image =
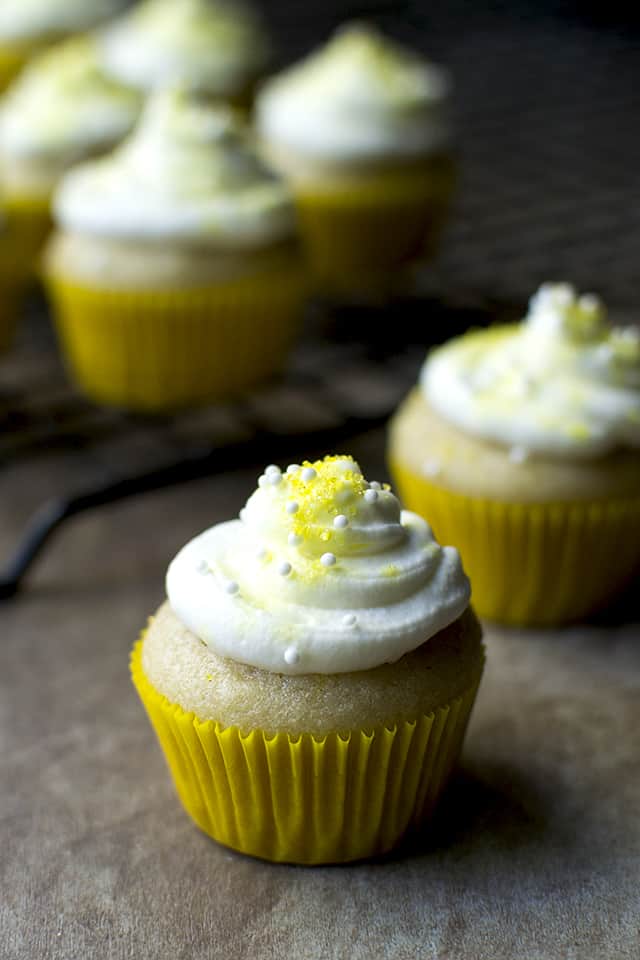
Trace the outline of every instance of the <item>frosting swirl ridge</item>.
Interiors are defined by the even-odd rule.
[[[220,243],[232,247],[250,247],[291,237],[295,228],[293,205],[287,186],[261,163],[250,147],[244,130],[230,108],[203,103],[180,90],[169,90],[151,97],[136,129],[122,145],[105,158],[76,167],[65,176],[57,192],[54,206],[57,218],[66,227],[91,234],[117,237],[156,238]]]
[[[421,371],[421,387],[428,402],[440,415],[469,433],[526,452],[573,457],[589,457],[622,448],[640,448],[640,330],[636,327],[618,327],[609,325],[603,303],[593,294],[578,296],[569,284],[544,284],[531,299],[528,314],[523,324],[504,325],[463,335],[432,351]]]
[[[53,155],[71,160],[89,150],[111,145],[129,132],[139,114],[140,102],[138,95],[107,78],[98,67],[95,42],[87,36],[74,38],[54,46],[33,59],[5,94],[0,115],[0,139],[2,151],[8,155],[28,157]]]
[[[106,19],[123,8],[126,0],[46,0],[4,0],[0,6],[0,37],[6,40],[23,41],[83,31]]]
[[[352,457],[337,456],[290,466],[284,474],[276,465],[268,466],[238,519],[215,526],[188,543],[173,560],[166,575],[169,603],[180,620],[218,654],[267,670],[286,674],[335,673],[364,670],[399,659],[459,617],[469,604],[470,589],[455,548],[439,546],[425,521],[401,507],[388,485],[367,482]]]
[[[215,96],[230,96],[241,93],[264,70],[269,58],[269,45],[260,19],[249,6],[239,0],[144,0],[102,32],[100,39],[102,57],[105,68],[120,81],[145,91],[179,83],[193,90]]]
[[[446,72],[385,38],[370,26],[355,23],[342,27],[326,46],[263,85],[257,104],[257,122],[262,135],[267,143],[293,149],[317,158],[342,161],[391,156],[410,157],[436,151],[444,147],[449,139],[448,103],[450,84]]]

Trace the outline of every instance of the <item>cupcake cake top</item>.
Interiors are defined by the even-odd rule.
[[[125,0],[4,0],[0,6],[0,38],[11,41],[24,42],[82,31],[90,28],[120,11],[125,4]]]
[[[336,673],[364,670],[399,659],[459,617],[469,604],[470,589],[456,549],[438,545],[424,519],[403,510],[388,485],[366,481],[357,463],[350,456],[328,456],[321,460],[290,465],[284,472],[274,465],[268,466],[238,519],[212,527],[186,545],[173,560],[166,575],[169,604],[179,619],[218,655],[281,674]]]
[[[640,448],[640,329],[611,326],[603,304],[593,293],[579,296],[569,284],[544,284],[532,298],[524,323],[500,326],[462,335],[430,353],[421,372],[421,387],[429,404],[444,418],[470,434],[529,453],[589,458],[620,448]]]
[[[216,96],[230,96],[241,92],[264,70],[269,58],[269,45],[262,25],[254,11],[239,0],[144,0],[102,32],[101,49],[104,66],[118,80],[145,91],[178,83],[200,92]]]
[[[19,157],[48,156],[72,159],[77,156],[110,144],[124,137],[134,124],[140,109],[139,96],[106,77],[98,67],[95,43],[88,37],[77,37],[55,46],[32,60],[5,94],[0,111],[0,150],[6,154]]]
[[[62,180],[53,202],[57,220],[68,229],[90,234],[120,238],[169,238],[179,241],[211,242],[234,248],[258,246],[292,236],[295,224],[292,200],[285,184],[264,166],[250,148],[245,131],[230,108],[201,103],[183,91],[173,89],[151,97],[136,129],[117,149],[104,158],[74,168]]]
[[[391,156],[415,156],[443,148],[449,138],[448,103],[450,83],[444,71],[384,37],[371,26],[352,23],[340,29],[326,46],[266,83],[257,99],[257,120],[262,136],[268,142],[319,158],[351,160]]]

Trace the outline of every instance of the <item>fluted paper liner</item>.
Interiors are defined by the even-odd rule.
[[[640,568],[640,497],[541,503],[508,502],[463,495],[440,487],[419,476],[392,457],[390,466],[399,495],[407,507],[423,516],[430,524],[438,541],[456,546],[461,554],[465,570],[471,581],[473,606],[480,617],[516,625],[550,625],[578,619],[604,606],[631,578]]]
[[[141,664],[142,638],[131,653],[131,676],[163,749],[180,798],[187,812],[201,829],[218,842],[246,854],[273,861],[307,864],[346,862],[384,853],[394,846],[410,827],[419,823],[431,812],[457,760],[482,671],[482,662],[471,688],[428,715],[392,726],[322,736],[278,734],[270,735],[259,729],[246,732],[211,721],[203,722],[160,694],[146,678]]]
[[[433,168],[432,173],[420,178],[412,174],[392,173],[386,178],[382,175],[369,182],[365,173],[361,180],[355,176],[348,190],[343,187],[332,191],[330,186],[307,184],[294,185],[301,229],[317,287],[323,292],[338,295],[387,288],[397,282],[397,269],[429,256],[436,244],[447,213],[453,185],[453,168],[450,161],[444,160]]]
[[[8,44],[4,45],[0,44],[0,92],[6,89],[25,64],[31,55],[38,52],[38,47],[34,44],[13,45]]]
[[[149,291],[145,290],[93,289],[52,274],[47,279],[60,340],[72,375],[85,393],[100,403],[140,410],[165,411],[234,397],[281,369],[297,328],[305,285],[295,265],[285,271],[272,271],[226,281],[203,288]]]
[[[8,231],[13,249],[14,256],[20,272],[24,277],[29,278],[39,274],[41,266],[40,259],[47,238],[51,230],[52,222],[49,196],[35,195],[19,195],[8,193],[3,197],[3,210],[6,215]]]

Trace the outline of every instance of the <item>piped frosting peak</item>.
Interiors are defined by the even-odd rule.
[[[311,463],[293,464],[283,471],[274,464],[267,467],[238,519],[212,528],[186,545],[171,564],[167,576],[168,599],[176,615],[217,653],[268,670],[285,673],[335,673],[362,670],[393,661],[423,643],[462,614],[469,601],[469,587],[456,550],[438,545],[424,519],[403,510],[387,484],[366,481],[357,463],[349,456],[333,456]]]

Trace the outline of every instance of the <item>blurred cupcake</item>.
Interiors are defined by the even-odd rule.
[[[87,30],[120,11],[127,0],[4,0],[0,6],[0,90],[4,89],[25,64],[29,58],[46,46],[69,35]]]
[[[303,234],[320,291],[332,295],[369,299],[387,295],[398,281],[398,270],[424,257],[435,242],[448,207],[453,181],[453,168],[449,153],[449,83],[445,72],[395,44],[365,25],[351,25],[340,30],[327,46],[265,84],[257,99],[257,126],[268,160],[294,184]]]
[[[168,601],[157,612],[132,654],[132,677],[165,753],[181,801],[198,826],[217,841],[242,852],[270,860],[312,864],[353,860],[385,852],[431,812],[457,759],[484,664],[480,628],[469,607],[469,586],[455,549],[438,546],[422,518],[403,510],[387,485],[366,482],[352,457],[335,456],[286,468],[268,467],[238,519],[212,527],[185,546],[171,563],[167,576]]]
[[[98,68],[95,43],[87,37],[70,39],[35,57],[6,92],[0,110],[0,177],[13,241],[26,264],[35,264],[51,225],[50,204],[53,191],[63,173],[74,163],[110,149],[130,131],[140,110],[141,97],[104,76]]]
[[[101,33],[101,54],[104,67],[117,80],[141,91],[147,92],[178,83],[198,93],[239,106],[249,105],[254,83],[262,75],[269,60],[270,47],[262,22],[246,3],[229,0],[144,0]]]
[[[294,334],[304,291],[302,266],[295,234],[294,208],[287,187],[270,173],[251,152],[231,110],[200,104],[179,91],[161,93],[151,99],[135,132],[108,157],[75,168],[63,180],[54,202],[58,227],[46,254],[45,271],[59,331],[71,370],[81,387],[98,401],[137,409],[162,410],[231,397],[280,370]]]
[[[21,300],[25,285],[25,279],[20,268],[20,263],[13,245],[6,218],[0,203],[0,354],[4,353],[12,343]]]
[[[577,298],[572,286],[544,285],[532,299],[526,322],[468,333],[431,352],[423,368],[419,387],[410,394],[390,425],[390,466],[405,502],[428,519],[437,535],[458,546],[473,584],[474,605],[481,616],[513,624],[551,624],[582,617],[605,605],[629,580],[640,565],[640,335],[638,329],[609,327],[602,304],[593,294]]]

